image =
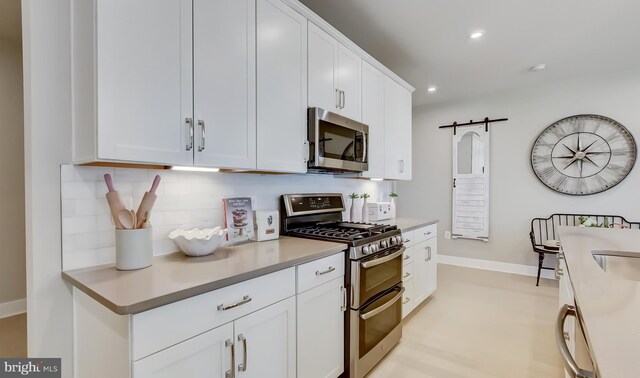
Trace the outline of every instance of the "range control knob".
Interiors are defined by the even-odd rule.
[[[365,255],[367,255],[371,253],[370,247],[368,246],[363,246],[362,249],[362,253]]]
[[[376,244],[372,244],[371,243],[370,248],[371,253],[374,253],[378,251],[378,245]]]
[[[402,236],[396,236],[395,239],[396,237],[397,244],[401,244],[403,243],[403,239]]]
[[[380,248],[383,249],[388,248],[388,242],[385,240],[384,240],[380,242]]]
[[[395,237],[391,237],[389,240],[389,245],[393,246],[397,244],[397,239]]]

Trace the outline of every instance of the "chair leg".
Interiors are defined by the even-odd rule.
[[[539,253],[539,260],[538,269],[536,286],[539,286],[540,277],[544,259],[544,253]]]

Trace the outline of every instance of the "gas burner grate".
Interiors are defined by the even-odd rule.
[[[291,235],[310,236],[336,240],[353,241],[380,234],[391,229],[396,229],[392,226],[379,225],[367,223],[358,223],[340,222],[338,223],[329,223],[303,227],[291,230]]]

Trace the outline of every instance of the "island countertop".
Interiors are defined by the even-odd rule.
[[[623,251],[628,255],[640,254],[640,230],[573,227],[561,227],[559,233],[570,281],[573,287],[575,300],[584,328],[584,332],[597,372],[597,376],[601,378],[640,377],[640,366],[638,359],[640,348],[640,282],[620,277],[610,272],[603,271],[593,257],[593,251]]]
[[[337,253],[346,249],[346,244],[282,236],[277,240],[247,243],[239,245],[219,248],[213,255],[201,257],[189,257],[179,252],[154,257],[152,266],[144,269],[129,271],[118,271],[113,264],[62,272],[62,278],[117,314],[134,314],[277,271],[298,265]]]

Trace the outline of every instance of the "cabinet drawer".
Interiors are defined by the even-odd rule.
[[[427,240],[437,236],[437,224],[433,224],[428,226],[417,229],[413,231],[413,237],[415,241],[415,243],[419,243]]]
[[[344,252],[342,252],[320,259],[301,265],[297,267],[297,293],[301,293],[310,289],[339,277],[344,276],[345,260],[346,256]]]
[[[403,230],[402,234],[403,238],[403,245],[408,248],[414,245],[415,244],[414,237],[414,232],[412,231],[404,232]]]
[[[137,360],[163,349],[183,341],[289,297],[295,295],[295,267],[284,270],[246,281],[137,314],[132,316],[132,359]]]
[[[403,281],[407,281],[413,279],[414,275],[414,263],[411,263],[403,265],[402,274],[402,279]]]
[[[414,250],[416,250],[412,247],[407,247],[403,255],[403,265],[412,264],[414,260]]]
[[[415,280],[411,279],[402,283],[404,288],[405,288],[405,292],[403,293],[402,304],[402,318],[406,317],[415,307],[414,291],[414,284]]]

